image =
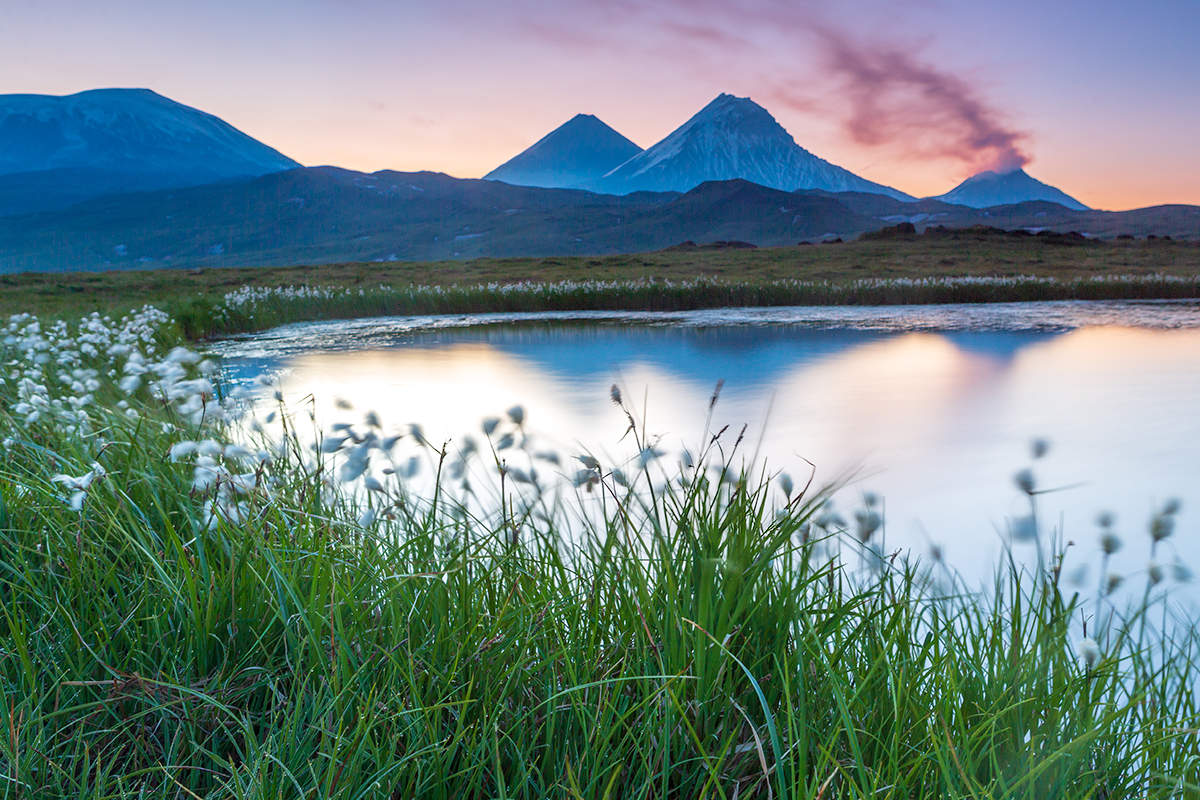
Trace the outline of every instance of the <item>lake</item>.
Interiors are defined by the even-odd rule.
[[[924,550],[936,542],[952,563],[970,574],[991,568],[1004,540],[1005,519],[1029,509],[1013,482],[1014,472],[1031,464],[1030,441],[1043,436],[1052,447],[1034,466],[1039,488],[1061,488],[1039,498],[1043,522],[1057,526],[1089,557],[1096,551],[1096,514],[1114,511],[1127,545],[1120,564],[1129,575],[1144,569],[1148,551],[1147,520],[1171,496],[1183,500],[1177,533],[1158,557],[1200,566],[1200,352],[1200,303],[1190,302],[1081,302],[882,307],[737,308],[674,313],[552,313],[389,318],[301,324],[217,343],[231,381],[254,386],[267,402],[275,389],[253,383],[261,375],[278,376],[278,387],[292,408],[311,408],[320,427],[361,420],[365,411],[376,411],[384,427],[402,430],[417,422],[434,444],[479,435],[480,420],[520,404],[540,445],[570,456],[588,450],[618,463],[630,457],[625,414],[609,399],[613,383],[670,456],[701,441],[715,385],[724,381],[711,429],[728,425],[727,442],[746,424],[743,453],[804,483],[813,464],[817,483],[849,476],[836,501],[843,512],[858,506],[865,491],[877,492],[885,501],[887,546]]]

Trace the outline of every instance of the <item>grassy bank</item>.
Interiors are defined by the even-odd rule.
[[[1113,276],[1163,276],[1194,281],[1200,273],[1200,244],[1159,240],[1096,242],[1067,245],[1032,237],[960,233],[946,236],[767,249],[681,250],[635,255],[582,258],[481,259],[469,262],[345,264],[304,267],[21,274],[0,276],[0,313],[30,312],[54,316],[79,315],[93,311],[122,314],[147,302],[175,310],[192,301],[218,306],[226,295],[243,288],[260,289],[300,286],[316,289],[374,290],[382,285],[398,295],[423,287],[446,289],[520,283],[557,284],[703,284],[703,292],[657,295],[646,300],[673,307],[736,303],[742,296],[761,302],[801,302],[796,298],[819,298],[831,287],[852,287],[860,282],[893,282],[907,290],[864,294],[848,289],[829,296],[836,302],[923,302],[941,300],[1031,299],[1069,296],[1072,286],[1091,286],[1088,280],[1113,280]],[[962,282],[951,293],[940,289],[913,291],[913,282],[983,278],[1004,279],[1051,279],[1063,287],[1027,284],[1007,296],[979,292]],[[636,302],[626,295],[591,294],[580,302],[596,303]],[[477,293],[466,306],[450,310],[469,311],[490,298]],[[408,305],[414,313],[427,313],[439,305],[429,302]],[[1123,288],[1118,282],[1108,283],[1106,297],[1140,287]],[[798,291],[785,289],[796,284],[827,288]],[[388,313],[398,313],[399,303],[388,306]]]
[[[0,387],[0,682],[0,791],[15,797],[650,798],[1185,797],[1200,791],[1195,645],[1186,635],[1164,636],[1145,624],[1169,580],[1160,569],[1125,577],[1145,584],[1145,603],[1126,615],[1109,597],[1086,606],[1057,580],[1064,563],[1034,516],[1018,522],[1013,534],[1037,540],[1044,568],[1001,567],[991,592],[971,593],[937,562],[921,568],[881,549],[880,519],[871,500],[844,522],[817,492],[760,471],[741,472],[733,433],[708,435],[694,456],[669,465],[640,437],[622,464],[540,460],[543,472],[563,471],[574,490],[556,497],[531,470],[516,470],[528,422],[518,407],[487,423],[479,446],[424,444],[424,468],[440,475],[438,494],[418,498],[405,489],[410,469],[383,470],[394,442],[371,415],[309,452],[294,431],[280,442],[229,443],[240,400],[222,395],[214,365],[181,348],[174,321],[148,309],[119,322],[93,318],[71,327],[11,319],[0,342],[6,372]],[[1170,507],[1155,517],[1155,542],[1173,535]],[[364,475],[377,481],[352,496]]]

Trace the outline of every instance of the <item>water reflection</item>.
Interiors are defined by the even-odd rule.
[[[1095,550],[1095,512],[1111,508],[1120,519],[1130,571],[1149,550],[1144,526],[1156,504],[1173,495],[1185,500],[1179,535],[1170,543],[1192,565],[1200,564],[1200,537],[1188,536],[1200,506],[1200,420],[1194,408],[1200,393],[1200,332],[1193,307],[1155,307],[1159,327],[1069,326],[1059,316],[1051,329],[1019,319],[1011,328],[935,330],[926,307],[912,330],[874,325],[818,326],[778,320],[753,325],[718,314],[671,326],[633,315],[615,319],[533,321],[424,329],[405,321],[343,324],[323,327],[307,342],[303,327],[227,346],[227,362],[235,377],[278,371],[289,402],[311,398],[317,420],[325,426],[373,411],[394,428],[418,421],[432,442],[460,440],[484,418],[519,403],[527,409],[529,430],[566,453],[617,451],[627,420],[609,400],[609,386],[616,381],[669,450],[698,444],[715,382],[726,381],[714,424],[747,427],[748,441],[769,464],[799,474],[815,463],[819,480],[856,473],[848,494],[870,488],[885,497],[889,545],[922,547],[936,540],[957,565],[991,567],[1004,517],[1026,510],[1011,476],[1028,462],[1028,442],[1041,435],[1055,444],[1037,467],[1040,485],[1073,487],[1043,498],[1048,519],[1089,552]],[[354,411],[338,408],[338,399],[351,401]]]

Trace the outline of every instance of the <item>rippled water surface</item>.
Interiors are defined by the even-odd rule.
[[[838,502],[849,509],[865,489],[885,497],[888,545],[923,547],[937,541],[958,565],[993,564],[1006,517],[1028,509],[1012,483],[1013,472],[1029,464],[1028,442],[1046,436],[1054,446],[1036,468],[1039,485],[1064,489],[1041,497],[1043,516],[1088,552],[1095,549],[1094,517],[1101,508],[1114,510],[1127,541],[1123,565],[1131,573],[1145,567],[1145,522],[1156,505],[1171,496],[1184,500],[1178,531],[1162,561],[1178,553],[1197,567],[1200,561],[1200,302],[1075,302],[895,307],[724,309],[677,313],[572,313],[391,318],[296,325],[218,344],[233,379],[248,382],[260,374],[278,375],[287,400],[299,407],[310,395],[319,424],[358,420],[370,409],[398,430],[415,421],[438,443],[478,432],[480,419],[523,404],[530,430],[565,453],[588,451],[626,456],[624,415],[609,401],[609,387],[616,382],[669,452],[698,442],[715,384],[724,381],[714,427],[747,425],[747,451],[803,481],[812,462],[819,481],[853,473],[857,477]]]

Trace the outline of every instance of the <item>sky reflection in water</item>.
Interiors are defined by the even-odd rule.
[[[618,443],[627,422],[608,397],[615,381],[670,452],[699,442],[713,385],[725,381],[714,424],[747,429],[747,456],[757,450],[771,467],[788,470],[802,484],[811,461],[819,481],[854,473],[857,479],[840,495],[839,505],[851,508],[865,489],[879,492],[886,501],[888,546],[942,545],[951,561],[968,571],[993,564],[1005,517],[1028,511],[1012,482],[1013,472],[1028,464],[1030,439],[1047,436],[1054,446],[1036,469],[1040,485],[1073,487],[1043,497],[1044,522],[1060,525],[1088,556],[1096,550],[1095,513],[1114,510],[1126,542],[1124,571],[1144,570],[1147,520],[1157,504],[1174,495],[1185,503],[1172,548],[1194,567],[1200,567],[1200,466],[1200,414],[1200,308],[1195,304],[1052,303],[871,309],[737,309],[654,317],[643,315],[585,315],[590,318],[508,321],[501,315],[363,321],[295,326],[221,345],[232,377],[243,381],[263,372],[278,372],[290,402],[312,395],[319,424],[359,420],[368,409],[378,412],[388,429],[419,422],[434,443],[478,433],[480,420],[518,403],[526,407],[530,429],[568,455],[585,450],[628,457],[629,448]],[[338,398],[353,402],[353,412],[336,407]]]

